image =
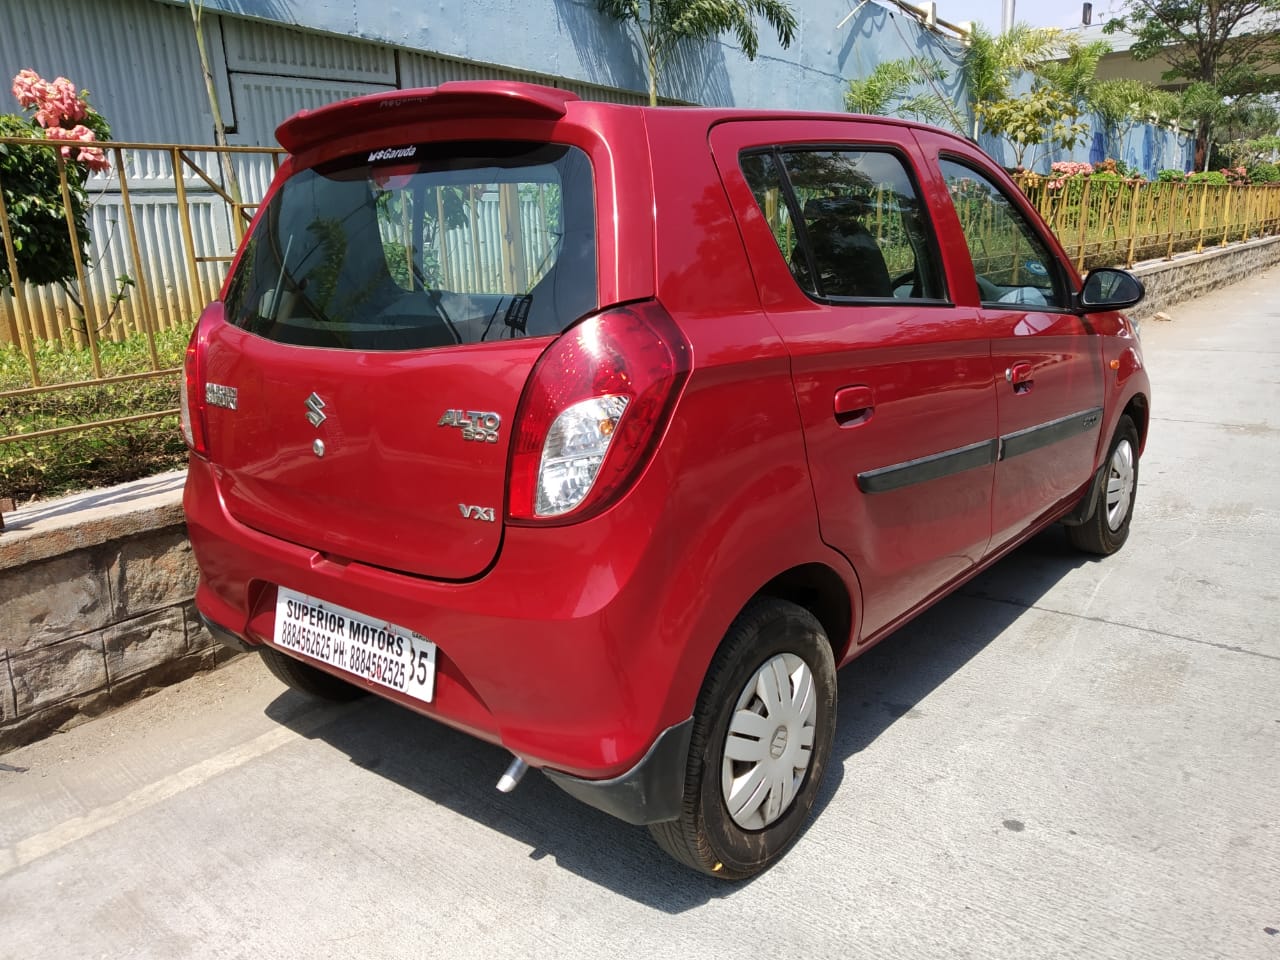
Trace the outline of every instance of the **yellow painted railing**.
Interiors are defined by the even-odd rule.
[[[111,162],[110,173],[91,176],[85,184],[89,211],[79,226],[74,215],[66,162],[59,157],[62,206],[75,274],[63,284],[35,286],[24,280],[19,253],[22,239],[10,219],[2,175],[0,183],[0,259],[13,283],[0,297],[0,445],[176,415],[176,391],[134,391],[149,397],[165,396],[141,409],[96,410],[92,398],[146,380],[177,382],[173,341],[181,339],[205,302],[215,296],[246,226],[284,152],[276,149],[123,142],[97,143]],[[65,407],[80,412],[49,421],[31,413],[59,395],[74,391]],[[237,202],[223,180],[220,154],[227,155],[247,196]],[[63,143],[40,139],[0,138],[0,149],[31,147],[56,151]],[[9,202],[20,200],[10,191]]]
[[[1192,184],[1083,177],[1059,181],[1032,175],[1020,178],[1020,184],[1081,271],[1104,265],[1131,266],[1141,260],[1172,257],[1177,252],[1196,251],[1280,232],[1280,184],[1237,185]]]

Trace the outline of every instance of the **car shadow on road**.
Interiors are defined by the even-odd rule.
[[[338,711],[333,721],[314,729],[300,723],[296,728],[306,737],[322,740],[348,756],[353,763],[416,793],[429,804],[439,805],[526,845],[530,859],[554,858],[558,865],[641,904],[670,913],[684,912],[710,900],[730,896],[745,886],[699,876],[666,857],[642,828],[633,827],[569,798],[547,779],[531,771],[512,794],[500,794],[494,786],[511,757],[507,752],[383,700],[370,698]],[[1060,530],[1053,527],[845,667],[840,673],[841,692],[833,760],[814,809],[816,817],[837,793],[845,770],[856,770],[856,755],[978,654],[1067,573],[1088,560],[1071,550]],[[268,705],[267,714],[288,727],[310,712],[308,700],[289,690]],[[430,809],[423,809],[422,827],[431,824]],[[856,844],[856,831],[850,831],[848,843]]]

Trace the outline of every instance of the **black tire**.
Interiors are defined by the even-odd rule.
[[[658,845],[678,861],[711,876],[732,880],[746,878],[765,869],[787,849],[808,819],[830,757],[835,727],[836,677],[832,648],[821,625],[809,611],[795,604],[773,598],[759,598],[748,605],[731,626],[706,676],[696,705],[681,817],[649,826]],[[739,825],[727,806],[722,781],[726,740],[740,699],[751,696],[747,688],[760,670],[784,655],[802,660],[813,682],[812,694],[816,708],[812,726],[813,740],[806,769],[793,797],[772,820],[755,830]],[[803,738],[782,731],[784,724],[771,736],[754,742],[768,744],[773,761],[785,756],[792,737],[800,745]],[[783,761],[786,770],[798,769]]]
[[[293,689],[310,696],[336,702],[350,701],[366,695],[366,691],[344,680],[297,660],[269,647],[262,647],[260,651],[264,663],[275,677]]]
[[[1127,540],[1136,499],[1139,464],[1139,436],[1135,425],[1129,415],[1123,415],[1120,420],[1107,454],[1100,490],[1092,514],[1080,525],[1066,527],[1069,542],[1080,551],[1100,556],[1107,556],[1119,550]],[[1127,483],[1127,503],[1122,512],[1113,517],[1109,505],[1110,488],[1118,482],[1123,486]],[[1131,468],[1126,482],[1123,459],[1126,444]]]

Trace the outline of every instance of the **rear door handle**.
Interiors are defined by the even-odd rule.
[[[1006,369],[1006,379],[1013,387],[1015,393],[1025,393],[1030,391],[1034,383],[1032,364],[1025,362],[1018,362]]]
[[[868,385],[853,385],[837,390],[834,397],[834,413],[837,423],[843,426],[851,426],[861,424],[869,420],[874,411],[874,393]]]

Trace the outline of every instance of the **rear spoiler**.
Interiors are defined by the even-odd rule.
[[[379,92],[313,109],[304,109],[279,125],[276,131],[276,139],[291,155],[339,135],[357,134],[421,121],[477,117],[557,120],[565,115],[568,103],[581,99],[575,94],[558,88],[511,81],[460,81],[444,83],[437,87]]]

